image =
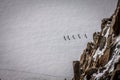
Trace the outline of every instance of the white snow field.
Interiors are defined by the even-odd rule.
[[[105,17],[110,17],[114,11],[117,3],[117,0],[0,0],[0,76],[1,80],[63,80],[66,78],[69,80],[73,77],[72,61],[77,60],[79,60],[80,55],[85,47],[88,41],[92,41],[92,36],[93,32],[98,31],[100,30],[101,20]],[[80,35],[81,39],[79,39],[78,34]],[[83,35],[87,34],[87,38]],[[65,38],[68,40],[63,40],[65,35]],[[69,36],[70,40],[68,38]]]

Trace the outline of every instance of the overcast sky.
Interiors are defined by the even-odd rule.
[[[98,31],[100,31],[101,20],[104,18],[109,17],[112,15],[115,9],[117,2],[117,0],[0,0],[0,69],[7,69],[19,71],[26,71],[37,73],[41,73],[58,76],[65,76],[69,77],[73,76],[72,65],[72,61],[77,60],[79,60],[80,55],[83,51],[83,50],[86,46],[87,42],[92,40],[92,36],[93,32]],[[64,40],[63,36],[67,36],[68,34],[70,38],[70,40]],[[77,34],[80,34],[81,38],[81,39],[78,38]],[[84,36],[85,33],[88,37],[87,40]],[[71,35],[74,35],[76,39],[74,40]]]

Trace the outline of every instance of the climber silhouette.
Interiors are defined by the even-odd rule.
[[[69,41],[70,39],[69,35],[68,34],[67,37]]]
[[[66,42],[66,37],[64,35],[64,39]]]
[[[81,39],[80,34],[78,34],[78,38]]]
[[[72,38],[75,39],[75,37],[76,36],[72,35]]]
[[[84,35],[86,39],[87,37],[86,33],[85,35]]]

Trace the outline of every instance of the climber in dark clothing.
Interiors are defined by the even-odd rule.
[[[69,41],[70,39],[69,35],[68,34],[67,37]]]
[[[72,35],[72,38],[75,39],[75,37],[76,36]]]
[[[86,39],[87,37],[86,33],[85,35],[84,35]]]
[[[80,34],[78,34],[78,38],[81,39]]]
[[[66,40],[66,37],[64,35],[64,40]]]

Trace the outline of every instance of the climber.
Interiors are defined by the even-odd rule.
[[[66,40],[66,37],[64,35],[64,40]]]
[[[67,37],[69,41],[70,39],[69,35],[68,34]]]
[[[76,36],[72,35],[72,38],[75,39],[75,37]]]
[[[78,34],[78,38],[81,39],[80,34]]]
[[[84,35],[86,39],[87,37],[86,33],[85,35]]]

